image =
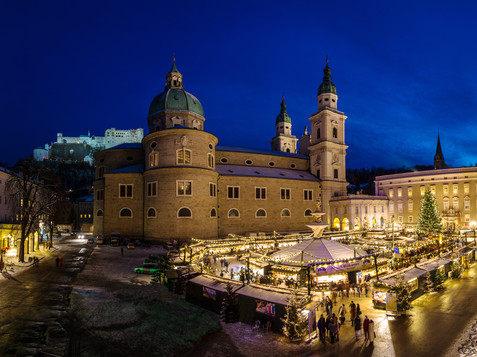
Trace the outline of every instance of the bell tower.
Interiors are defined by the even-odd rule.
[[[291,119],[287,112],[285,99],[284,101],[284,94],[282,97],[281,108],[280,112],[276,119],[276,136],[270,141],[272,150],[293,153],[297,153],[297,139],[294,135],[293,137],[291,129],[292,128]]]
[[[317,96],[318,106],[318,110],[309,118],[311,127],[309,153],[310,157],[310,172],[322,180],[322,199],[324,210],[327,214],[328,224],[330,217],[329,201],[331,197],[342,196],[347,194],[346,165],[345,124],[346,116],[337,109],[337,105],[338,97],[336,87],[332,81],[331,76],[331,71],[326,58],[326,65],[323,71],[324,75],[323,80],[319,87]]]

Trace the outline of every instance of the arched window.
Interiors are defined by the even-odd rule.
[[[132,211],[128,208],[123,208],[120,212],[120,217],[132,217]]]
[[[214,155],[210,153],[206,154],[208,155],[208,167],[210,168],[214,168]]]
[[[192,216],[191,210],[189,208],[185,207],[178,209],[178,214],[176,215],[180,218],[191,218]]]
[[[177,160],[177,164],[191,164],[191,151],[187,149],[180,149],[176,151]]]
[[[311,211],[312,213],[311,209],[307,209],[305,212],[305,216],[312,216]]]
[[[265,210],[263,209],[258,209],[256,212],[255,216],[258,217],[266,217],[267,215]]]
[[[291,214],[290,210],[285,208],[285,210],[284,208],[281,212],[281,217],[290,217],[291,215]]]
[[[238,210],[234,208],[233,208],[229,210],[228,215],[229,218],[239,218],[240,216],[240,214]]]
[[[216,209],[214,208],[212,208],[210,213],[210,217],[215,217],[217,216],[216,211]]]
[[[154,151],[152,151],[149,155],[149,167],[153,167],[158,166],[158,152]]]
[[[147,216],[149,218],[155,218],[156,216],[156,211],[155,209],[151,207],[151,208],[148,209]]]
[[[100,210],[98,210],[96,215],[99,217],[102,217],[103,216],[103,212],[100,208]]]
[[[317,139],[320,139],[321,137],[321,131],[319,127],[317,130]]]
[[[333,138],[337,138],[338,136],[338,132],[337,128],[333,128]]]

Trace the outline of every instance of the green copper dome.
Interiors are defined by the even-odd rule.
[[[331,70],[328,65],[328,58],[327,61],[325,69],[323,70],[324,74],[323,81],[318,90],[318,95],[319,95],[323,93],[330,93],[337,94],[336,87],[333,83],[331,77],[330,72],[331,74]]]
[[[280,113],[277,117],[276,120],[276,124],[280,123],[281,122],[291,123],[291,119],[287,112],[286,108],[286,104],[284,98],[283,99],[281,103],[281,108]]]
[[[167,110],[172,110],[189,111],[197,114],[201,116],[204,116],[203,108],[199,100],[195,96],[188,92],[182,89],[176,88],[170,88],[155,97],[152,102],[149,109],[149,116]]]

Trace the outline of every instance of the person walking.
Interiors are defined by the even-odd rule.
[[[355,318],[354,322],[354,326],[355,332],[356,341],[358,341],[361,334],[361,320],[359,316],[357,315]]]
[[[351,301],[350,306],[349,304],[350,312],[351,326],[353,326],[355,318],[356,318],[356,306],[354,302],[355,301]]]
[[[368,332],[369,340],[370,344],[374,344],[374,340],[376,335],[374,329],[374,321],[371,319],[369,322],[368,328]]]
[[[340,323],[341,325],[344,324],[345,320],[346,313],[346,309],[344,303],[342,303],[338,311],[339,319],[340,319]]]
[[[340,323],[338,321],[338,317],[336,316],[334,317],[335,323],[334,328],[335,326],[335,330],[334,332],[336,341],[339,341],[339,335],[340,327]]]
[[[326,321],[322,313],[318,321],[317,326],[318,328],[320,341],[324,344],[326,344],[326,339],[325,341],[326,335]]]
[[[365,292],[365,296],[368,297],[368,285],[366,282],[364,285]]]
[[[328,297],[327,296],[326,303],[326,311],[328,315],[331,315],[332,314],[333,304],[330,298]]]
[[[336,330],[335,323],[338,323],[336,322],[334,317],[331,317],[330,320],[328,327],[330,336],[330,342],[333,344],[335,340],[335,332]]]
[[[60,260],[58,256],[55,261],[56,261],[56,267],[59,267],[59,264]]]
[[[365,342],[368,341],[369,337],[369,327],[370,321],[367,316],[366,314],[363,323],[363,329],[365,338]]]
[[[356,305],[356,315],[359,316],[360,316],[362,312],[361,311],[359,303]]]
[[[330,334],[329,326],[330,326],[331,319],[331,315],[327,315],[327,317],[325,321],[326,335],[327,336],[331,335]]]

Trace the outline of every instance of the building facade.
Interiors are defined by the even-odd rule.
[[[95,153],[96,171],[94,209],[94,233],[108,235],[115,231],[130,236],[142,236],[150,238],[187,240],[253,232],[286,232],[307,231],[306,224],[313,221],[312,213],[318,199],[322,202],[324,211],[329,212],[331,197],[346,195],[345,163],[346,149],[344,131],[345,115],[337,110],[336,88],[331,80],[330,69],[326,63],[323,81],[318,90],[318,110],[309,118],[312,130],[311,134],[305,133],[300,140],[301,149],[297,154],[297,138],[292,135],[290,118],[283,98],[280,112],[275,122],[275,136],[271,141],[271,151],[218,145],[220,139],[204,130],[205,118],[203,107],[198,98],[184,90],[182,76],[174,63],[166,78],[165,90],[154,98],[149,109],[148,121],[149,131],[140,144],[124,144]],[[324,220],[331,221],[331,216],[327,215]]]

